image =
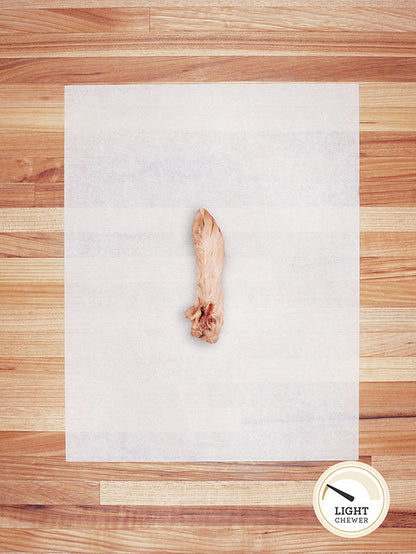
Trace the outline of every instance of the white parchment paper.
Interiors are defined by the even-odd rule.
[[[359,273],[359,173],[358,86],[350,84],[273,84],[209,84],[108,86],[70,86],[65,88],[65,342],[66,384],[66,456],[71,461],[192,461],[357,459],[358,453]],[[195,260],[191,231],[194,214],[203,206],[215,217],[224,235],[226,255],[224,278],[225,323],[217,345],[206,344],[190,336],[190,323],[183,314],[195,299]]]

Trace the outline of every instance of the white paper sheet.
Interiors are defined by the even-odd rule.
[[[65,276],[66,458],[72,461],[197,461],[357,459],[358,453],[359,275],[359,175],[358,86],[350,84],[238,84],[213,84],[106,86],[70,86],[65,89]],[[224,291],[225,323],[217,345],[206,344],[190,336],[190,323],[183,314],[194,301],[196,282],[191,226],[196,210],[203,207],[210,211],[222,229],[225,243]]]

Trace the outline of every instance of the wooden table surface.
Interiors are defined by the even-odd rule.
[[[377,552],[416,552],[416,11],[414,0],[342,0],[315,2],[308,0],[212,0],[210,8],[203,0],[143,0],[138,8],[132,0],[0,0],[0,552],[118,552],[129,551],[174,553]],[[360,82],[361,196],[361,317],[360,456],[383,473],[391,490],[391,509],[382,527],[369,536],[354,541],[333,536],[318,524],[310,502],[314,482],[329,463],[145,463],[66,463],[64,433],[63,202],[64,172],[64,84],[229,81],[246,81],[335,81]],[[146,496],[150,499],[145,505],[133,505]]]

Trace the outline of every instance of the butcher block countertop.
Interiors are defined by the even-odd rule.
[[[17,552],[273,553],[278,552],[416,552],[416,4],[405,0],[341,0],[314,2],[307,0],[211,0],[142,0],[0,0],[0,552]],[[369,536],[354,540],[336,537],[322,527],[313,513],[311,495],[316,480],[329,463],[66,463],[64,427],[64,313],[63,240],[64,138],[64,85],[217,81],[304,81],[356,82],[360,83],[361,224],[360,458],[381,471],[391,490],[391,509],[381,527]],[[134,505],[136,496],[154,490],[151,505]],[[269,506],[260,501],[272,485],[280,493]]]

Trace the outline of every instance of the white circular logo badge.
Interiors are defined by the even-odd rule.
[[[323,526],[334,534],[347,538],[361,537],[369,534],[379,527],[385,518],[389,509],[390,499],[389,491],[385,481],[378,471],[366,464],[359,462],[343,462],[332,466],[322,474],[315,486],[313,497],[313,504],[316,515]]]

